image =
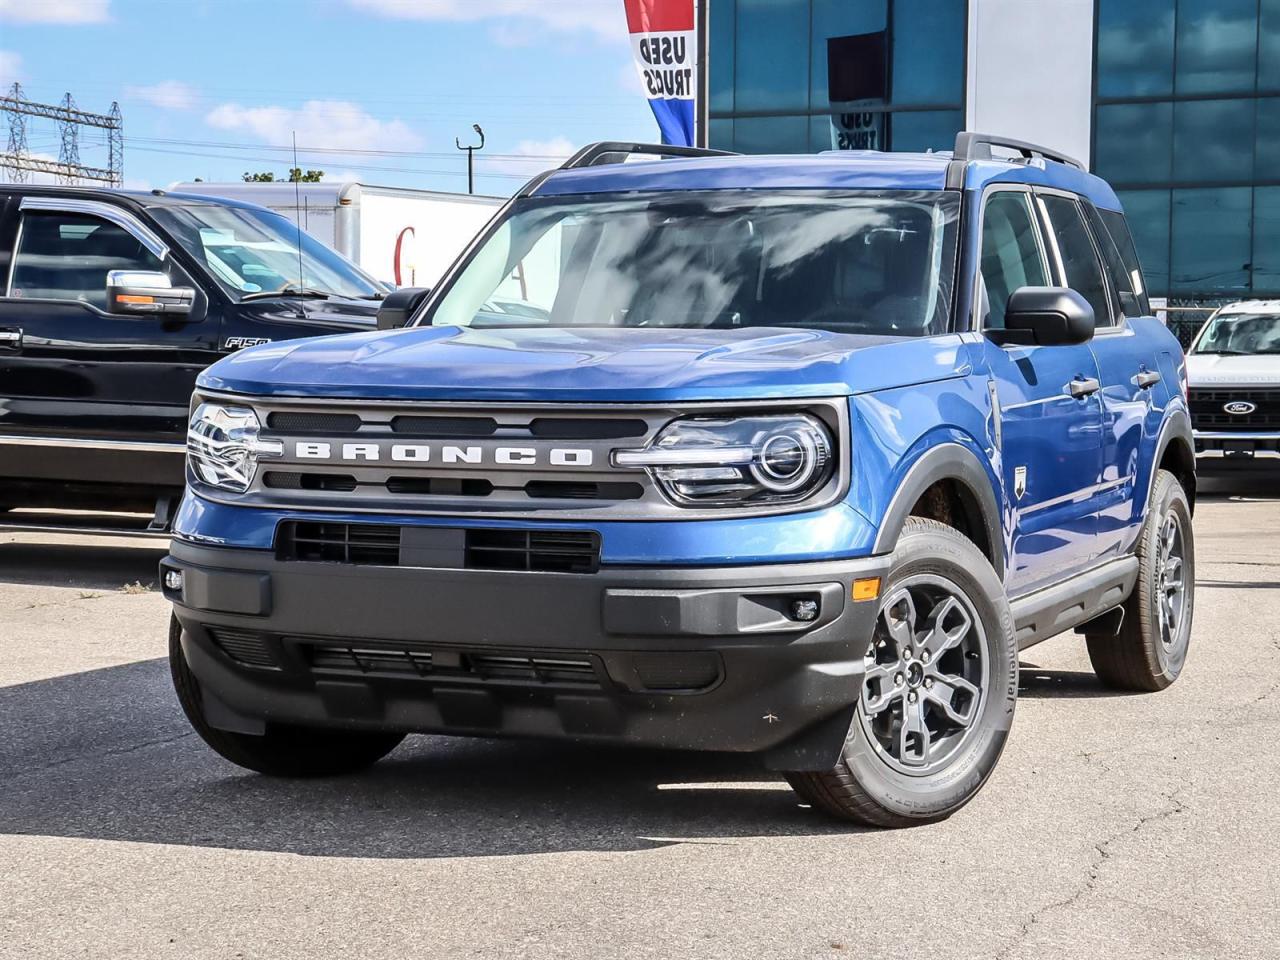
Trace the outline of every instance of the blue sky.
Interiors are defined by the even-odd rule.
[[[465,155],[456,150],[453,138],[473,136],[470,124],[479,122],[487,135],[485,151],[477,156],[477,191],[506,194],[575,146],[598,139],[656,139],[656,129],[633,69],[622,0],[0,0],[0,83],[21,82],[28,99],[56,103],[69,90],[82,110],[105,113],[117,99],[124,115],[126,184],[149,188],[188,179],[237,180],[245,170],[288,171],[291,130],[297,133],[300,166],[326,170],[326,179],[354,177],[369,182],[465,191]],[[31,152],[57,158],[58,132],[53,122],[31,119],[27,128]],[[82,133],[81,161],[106,166],[101,137]]]

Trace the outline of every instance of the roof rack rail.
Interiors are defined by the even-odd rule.
[[[1068,165],[1083,171],[1085,167],[1081,162],[1059,151],[1032,143],[1008,138],[967,131],[961,131],[956,137],[953,154],[954,159],[964,161],[994,159],[991,147],[1001,147],[1014,151],[1026,159],[1040,158]]]
[[[733,156],[738,154],[728,151],[664,144],[650,144],[635,142],[603,141],[586,145],[564,162],[559,169],[563,170],[624,162],[630,155],[650,155],[663,158]]]

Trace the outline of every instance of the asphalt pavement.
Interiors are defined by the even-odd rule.
[[[1160,695],[1116,695],[1098,686],[1080,641],[1068,634],[1024,653],[1018,714],[1001,764],[978,799],[945,823],[900,831],[864,831],[823,818],[748,758],[673,754],[538,743],[414,737],[366,775],[322,781],[286,783],[245,773],[214,756],[189,730],[170,689],[165,656],[167,609],[154,587],[161,548],[151,543],[0,533],[0,957],[7,958],[648,958],[1133,957],[1276,958],[1280,945],[1280,487],[1279,481],[1250,491],[1218,486],[1197,509],[1198,586],[1192,648],[1183,678]]]

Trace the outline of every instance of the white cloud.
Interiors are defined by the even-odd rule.
[[[125,89],[125,97],[144,102],[163,109],[174,110],[188,110],[195,106],[198,92],[191,85],[175,80],[168,80],[145,86],[130,86]]]
[[[354,102],[335,100],[311,100],[296,108],[271,105],[267,106],[247,107],[234,103],[225,103],[214,108],[205,118],[209,125],[218,129],[246,133],[267,144],[282,146],[290,145],[295,131],[299,146],[356,150],[414,150],[422,147],[422,138],[399,119],[383,120],[374,117]]]
[[[513,153],[500,157],[485,157],[483,153],[476,154],[477,174],[514,174],[531,178],[542,171],[554,168],[576,151],[574,144],[565,136],[556,136],[546,140],[523,140],[519,142]]]
[[[0,0],[0,20],[22,23],[73,24],[100,23],[109,19],[109,0]]]
[[[435,21],[479,21],[498,20],[506,43],[510,44],[518,37],[511,20],[527,20],[558,31],[589,31],[606,38],[624,39],[627,33],[626,18],[621,0],[346,0],[356,9],[387,18]]]
[[[0,50],[0,91],[7,95],[9,86],[14,82],[19,80],[23,77],[22,58],[20,54],[10,51]]]

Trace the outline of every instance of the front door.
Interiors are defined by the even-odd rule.
[[[1092,499],[1101,465],[1102,408],[1098,394],[1098,366],[1087,344],[1066,346],[1000,346],[984,338],[984,351],[994,390],[1000,438],[1000,459],[1007,504],[1008,592],[1015,597],[1086,567],[1096,550],[1097,522]],[[1027,190],[1010,189],[989,193],[984,203],[979,290],[984,329],[1002,328],[1009,295],[1021,286],[1054,286],[1045,244]]]
[[[138,219],[109,203],[69,199],[61,210],[53,197],[24,202],[4,296],[0,297],[0,329],[6,338],[0,351],[0,476],[168,485],[182,484],[182,453],[188,403],[197,372],[218,358],[216,321],[207,317],[207,300],[201,291],[190,317],[126,316],[106,312],[106,275],[111,270],[166,271],[174,286],[195,286],[168,254],[163,242]]]

